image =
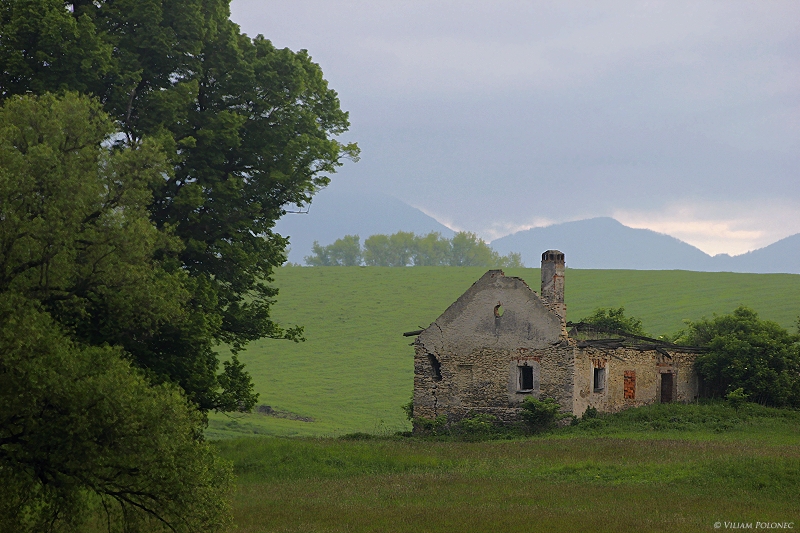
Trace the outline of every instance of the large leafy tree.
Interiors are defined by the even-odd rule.
[[[277,292],[270,284],[272,269],[283,262],[287,239],[273,232],[274,222],[285,213],[284,205],[308,203],[345,158],[357,158],[358,147],[335,140],[350,125],[334,91],[328,88],[321,71],[305,51],[278,50],[264,37],[247,38],[229,18],[228,0],[8,0],[0,8],[0,100],[18,94],[72,90],[96,96],[121,132],[115,139],[118,146],[137,146],[149,138],[166,154],[167,168],[158,179],[149,181],[150,195],[146,208],[156,228],[169,231],[180,240],[181,246],[161,246],[159,258],[188,275],[181,283],[188,295],[182,320],[163,322],[151,333],[126,332],[137,341],[127,346],[139,365],[155,376],[179,382],[202,409],[248,409],[255,400],[246,394],[215,394],[217,361],[212,344],[224,341],[236,351],[249,341],[261,337],[300,339],[300,328],[284,329],[270,319],[269,309]],[[228,391],[247,391],[248,376],[235,359],[225,367]],[[98,342],[113,328],[98,327],[83,333]]]
[[[229,470],[199,437],[204,417],[174,383],[152,384],[157,371],[148,367],[149,376],[131,364],[141,347],[159,337],[167,324],[189,330],[196,317],[191,308],[190,276],[170,258],[157,258],[158,252],[181,250],[181,241],[151,222],[148,210],[152,182],[160,180],[168,168],[162,153],[151,142],[114,150],[104,143],[114,126],[98,104],[70,92],[62,98],[51,96],[10,98],[0,110],[0,480],[0,531],[85,530],[85,521],[95,516],[111,529],[130,531],[218,531],[230,521],[226,501],[232,477]],[[206,393],[222,399],[231,392],[220,388],[230,373],[211,375]],[[171,363],[191,367],[192,360]]]
[[[342,238],[338,239],[330,245],[322,246],[315,240],[312,247],[312,256],[306,256],[306,263],[310,266],[357,266],[361,265],[363,258],[359,235],[346,235]]]
[[[0,294],[0,479],[0,530],[19,532],[75,531],[98,530],[141,532],[166,531],[223,531],[230,523],[229,498],[232,487],[232,472],[208,444],[196,439],[203,417],[174,384],[154,386],[125,360],[122,351],[108,347],[88,347],[75,342],[33,301],[14,293]],[[88,526],[94,519],[103,529]]]
[[[400,231],[391,235],[376,234],[371,236],[364,241],[364,258],[366,265],[373,266],[382,266],[403,267],[409,265],[414,254],[414,250],[416,237],[413,233]]]
[[[682,341],[708,348],[708,352],[700,355],[696,360],[695,367],[702,378],[706,395],[722,397],[739,389],[753,401],[778,406],[800,406],[800,335],[792,334],[776,323],[760,319],[755,311],[741,305],[731,313],[702,319],[689,324]]]

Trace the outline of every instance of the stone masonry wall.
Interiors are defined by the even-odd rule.
[[[528,397],[548,397],[556,399],[567,412],[571,412],[573,359],[573,348],[565,344],[537,350],[522,348],[513,351],[484,348],[474,350],[466,354],[448,353],[436,355],[428,353],[423,346],[418,345],[415,354],[414,415],[430,418],[445,414],[452,420],[461,418],[472,412],[490,412],[505,421],[513,421],[517,419],[520,404]],[[522,367],[530,367],[533,378],[532,389],[523,390],[520,375]],[[432,356],[436,358],[439,365],[437,374]]]
[[[654,350],[642,351],[622,348],[618,349],[575,348],[575,365],[573,405],[572,413],[580,417],[591,406],[602,412],[615,412],[632,407],[661,402],[662,373],[672,373],[673,387],[672,401],[687,402],[695,400],[698,394],[698,381],[692,366],[696,355],[685,353],[672,353],[668,357]],[[605,382],[600,390],[595,389],[594,384],[595,368],[605,367]],[[629,393],[626,398],[626,372],[628,376],[628,387]]]
[[[455,302],[430,326],[420,333],[415,343],[414,415],[427,418],[445,415],[452,419],[460,418],[471,412],[490,412],[504,420],[511,421],[517,418],[519,404],[528,396],[553,395],[568,402],[571,397],[571,364],[572,352],[568,345],[562,319],[519,278],[507,277],[499,269],[488,272]],[[528,375],[533,377],[533,387],[521,393],[520,366],[530,368]]]

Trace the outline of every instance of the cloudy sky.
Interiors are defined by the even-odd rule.
[[[384,192],[417,207],[453,229],[474,231],[488,240],[522,229],[597,216],[612,216],[624,224],[668,233],[711,253],[743,253],[800,231],[800,1],[765,0],[581,2],[385,0],[232,0],[232,18],[250,35],[263,34],[279,47],[308,50],[350,113],[352,127],[345,139],[359,142],[363,160],[345,165],[330,187],[351,192],[356,202],[360,191]]]

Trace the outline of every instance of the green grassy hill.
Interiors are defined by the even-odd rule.
[[[411,397],[413,377],[413,350],[403,332],[427,326],[486,271],[481,268],[429,267],[399,268],[363,267],[333,267],[313,268],[287,267],[277,270],[276,283],[281,292],[272,314],[283,325],[301,324],[305,327],[306,343],[266,340],[253,343],[239,357],[246,363],[261,396],[259,403],[272,408],[272,414],[212,415],[208,432],[209,439],[258,434],[287,435],[335,435],[352,432],[386,433],[409,428],[400,407]],[[646,330],[653,335],[673,333],[681,329],[684,321],[731,311],[740,303],[754,308],[760,315],[794,331],[800,308],[800,275],[768,274],[707,273],[679,271],[566,270],[566,298],[568,319],[578,320],[598,307],[625,307],[626,314],[640,317]],[[539,269],[506,269],[506,274],[523,278],[536,292],[540,286]]]

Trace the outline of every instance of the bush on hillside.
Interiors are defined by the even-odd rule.
[[[641,320],[635,317],[626,317],[624,313],[624,306],[617,308],[598,308],[590,315],[579,321],[603,330],[615,330],[635,335],[648,336],[643,328]]]
[[[536,432],[544,431],[550,429],[555,428],[560,420],[571,417],[571,415],[560,412],[561,408],[560,404],[555,400],[551,398],[538,399],[530,397],[523,402],[521,416],[531,431]]]
[[[709,352],[699,355],[695,362],[695,367],[703,382],[703,392],[705,396],[721,398],[735,393],[737,402],[742,394],[752,402],[781,407],[800,407],[800,335],[790,333],[775,322],[760,319],[755,311],[741,305],[733,313],[688,323],[688,329],[681,340],[687,343],[707,347]]]
[[[401,408],[405,414],[407,420],[414,422],[413,397],[407,403],[402,405]]]
[[[731,406],[738,411],[741,406],[746,403],[750,395],[744,392],[745,391],[741,387],[730,392],[726,395],[726,399]]]

